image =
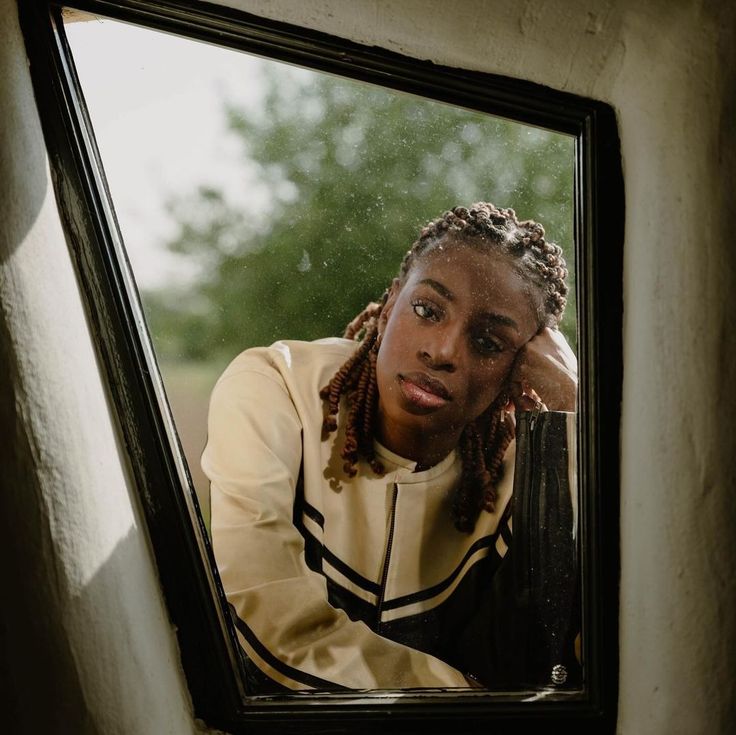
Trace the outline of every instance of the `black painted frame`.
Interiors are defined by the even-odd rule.
[[[224,597],[214,568],[213,557],[170,413],[115,217],[90,122],[63,29],[62,4],[52,0],[19,0],[19,12],[61,217],[118,414],[141,499],[169,613],[175,627],[196,715],[210,725],[233,733],[278,732],[412,732],[433,728],[455,732],[523,732],[545,728],[568,733],[614,732],[618,685],[619,467],[619,432],[622,366],[623,183],[617,126],[613,110],[605,104],[517,79],[444,67],[307,29],[200,2],[181,0],[72,0],[68,5],[80,10],[287,61],[571,134],[576,140],[575,233],[580,374],[579,429],[583,579],[583,651],[587,683],[582,696],[569,697],[558,695],[527,703],[505,694],[442,691],[396,696],[396,692],[292,695],[276,698],[249,698],[244,691],[231,623],[223,613]]]

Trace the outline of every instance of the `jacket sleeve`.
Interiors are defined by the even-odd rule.
[[[574,638],[580,628],[577,543],[576,415],[571,413],[545,412],[535,416],[530,412],[520,412],[516,418],[516,448],[511,519],[508,524],[513,530],[509,538],[509,551],[481,596],[471,622],[458,640],[458,649],[464,652],[467,667],[489,688],[512,688],[556,685],[577,686],[581,679],[581,670],[574,653]]]
[[[303,539],[291,520],[302,455],[301,424],[279,372],[262,369],[226,373],[214,389],[210,404],[207,445],[201,463],[211,483],[211,507],[213,548],[226,596],[234,611],[239,642],[250,660],[269,678],[290,689],[467,687],[467,681],[460,672],[434,657],[382,637],[329,604],[325,578],[306,567]]]
[[[526,651],[526,680],[540,684],[571,685],[578,681],[578,669],[573,652],[573,641],[579,625],[577,529],[576,414],[550,411],[537,414],[522,412],[517,423],[517,451],[514,486],[513,531],[514,535],[515,595],[517,604],[524,612]]]

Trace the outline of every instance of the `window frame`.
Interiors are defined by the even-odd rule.
[[[175,627],[196,717],[229,732],[264,732],[278,725],[280,732],[322,732],[327,727],[410,732],[445,723],[457,731],[460,716],[467,733],[493,727],[500,732],[522,732],[532,725],[576,732],[614,732],[618,691],[619,433],[622,374],[622,280],[624,195],[619,140],[614,110],[603,103],[514,78],[441,66],[297,26],[206,3],[178,0],[75,0],[68,3],[42,0],[18,3],[59,209],[97,346],[116,409],[146,521],[169,613]],[[507,696],[447,691],[397,697],[385,692],[356,695],[311,694],[274,698],[248,698],[244,692],[232,625],[223,611],[224,595],[214,568],[214,559],[165,396],[74,65],[63,29],[63,6],[412,93],[575,136],[575,242],[580,382],[578,424],[583,618],[586,685],[583,698],[552,697],[531,703]],[[180,573],[187,563],[192,573]]]

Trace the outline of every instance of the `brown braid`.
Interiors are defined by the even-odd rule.
[[[352,339],[360,339],[360,344],[357,350],[341,367],[328,384],[320,390],[320,397],[328,403],[322,429],[325,436],[337,429],[337,417],[341,395],[345,394],[349,408],[346,425],[345,440],[340,456],[345,460],[344,471],[352,478],[357,472],[356,466],[360,455],[364,458],[376,474],[384,474],[384,467],[375,456],[373,444],[373,432],[378,401],[378,392],[376,382],[376,357],[378,346],[378,320],[387,296],[387,292],[380,304],[372,303],[347,326],[344,337]]]
[[[489,203],[476,203],[469,208],[457,207],[427,225],[402,261],[399,276],[400,284],[404,283],[414,263],[441,243],[456,243],[510,256],[519,272],[540,293],[539,326],[556,326],[562,318],[568,295],[566,264],[560,247],[545,240],[543,227],[535,221],[519,221],[512,209],[497,208]],[[376,375],[376,357],[380,343],[378,328],[381,313],[388,296],[388,290],[380,303],[370,303],[347,327],[343,336],[360,342],[356,352],[346,361],[319,394],[327,403],[323,427],[324,436],[336,430],[340,399],[345,394],[348,408],[344,445],[341,454],[345,461],[344,470],[351,477],[357,473],[357,464],[361,456],[377,474],[383,474],[384,468],[374,454],[373,439],[378,402]],[[459,531],[471,532],[481,510],[493,511],[496,499],[496,487],[502,476],[504,455],[514,436],[513,424],[504,411],[509,396],[502,395],[479,417],[464,428],[458,446],[462,462],[462,475],[453,499],[452,518]]]

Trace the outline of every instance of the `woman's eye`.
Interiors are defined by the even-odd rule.
[[[423,319],[434,321],[439,321],[440,314],[438,310],[430,305],[423,302],[414,302],[412,305],[413,310],[416,315]]]
[[[480,335],[473,338],[473,343],[478,352],[484,355],[494,354],[502,351],[502,346],[497,339],[486,335]]]

